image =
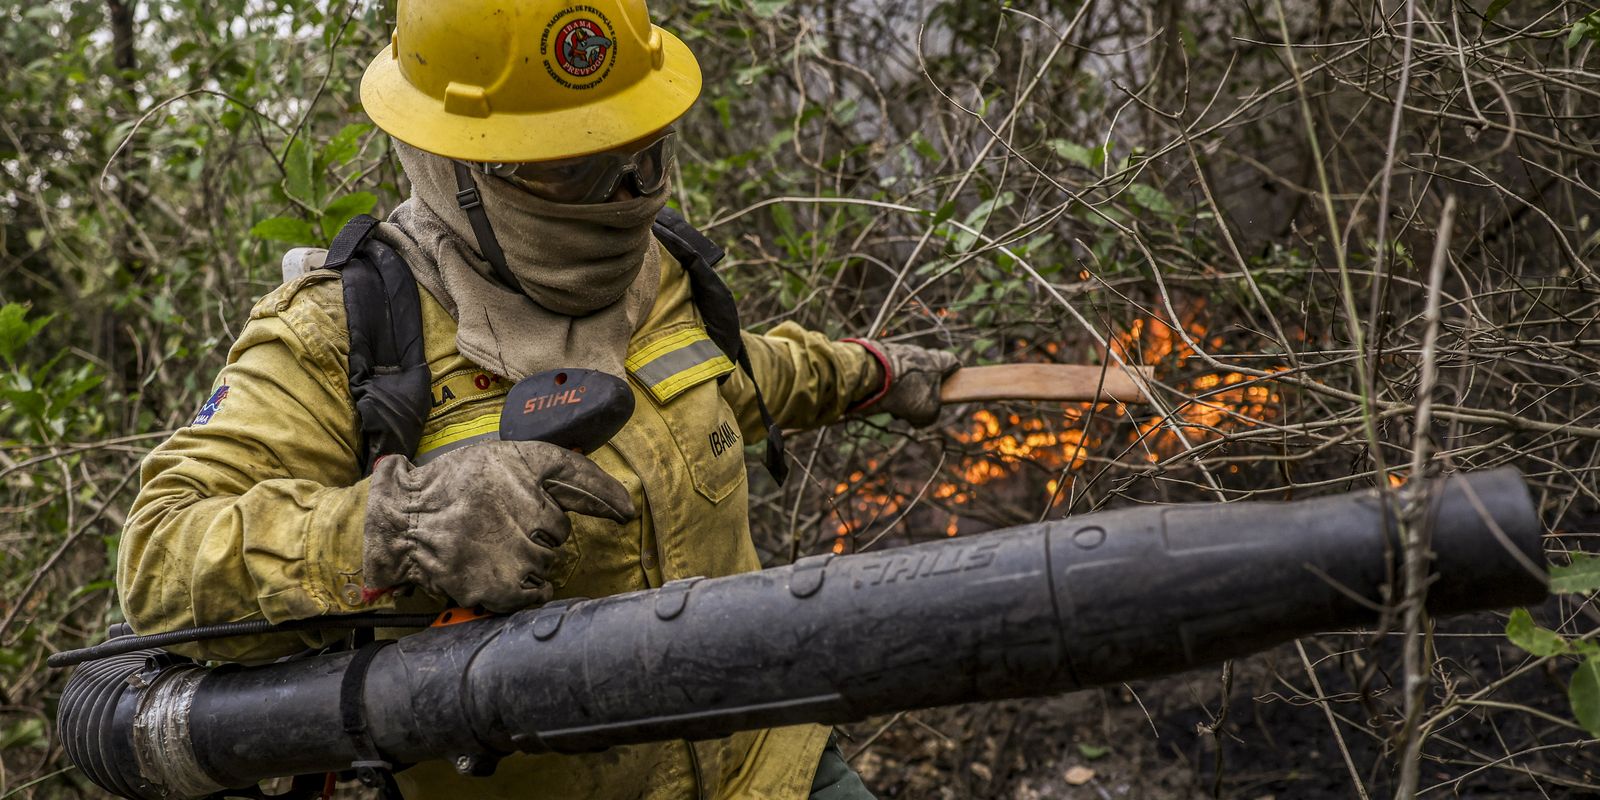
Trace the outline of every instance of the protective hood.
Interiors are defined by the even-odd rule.
[[[420,283],[458,320],[457,346],[461,353],[503,376],[515,379],[546,369],[583,365],[621,376],[628,341],[653,304],[660,277],[660,253],[650,228],[667,193],[603,204],[569,205],[539,199],[501,178],[478,174],[476,178],[483,205],[517,286],[504,286],[482,255],[466,213],[457,205],[453,162],[396,142],[401,162],[412,183],[412,197],[398,207],[376,236],[400,250]]]

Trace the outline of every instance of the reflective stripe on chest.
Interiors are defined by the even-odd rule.
[[[733,371],[735,366],[701,328],[693,326],[651,342],[628,356],[625,365],[631,376],[648,392],[658,404],[665,404],[688,389],[705,381],[725,375]]]
[[[425,431],[416,451],[415,462],[421,464],[468,445],[499,439],[500,406],[512,382],[477,367],[454,370],[432,382],[431,407]],[[680,329],[646,343],[627,358],[624,364],[636,384],[662,408],[694,387],[731,373],[736,367],[699,326]],[[708,440],[716,455],[738,448],[740,438],[729,422],[715,426]]]
[[[500,413],[498,400],[509,391],[511,381],[478,368],[471,367],[452,371],[432,382],[430,413],[414,459],[417,464],[425,463],[446,453],[477,442],[497,440]],[[493,411],[441,426],[441,420],[472,413],[473,409],[466,408],[471,403]]]
[[[427,434],[420,440],[414,462],[420,465],[447,453],[466,446],[486,441],[494,441],[499,439],[500,412],[497,410],[492,413],[479,416],[460,423],[449,425]]]

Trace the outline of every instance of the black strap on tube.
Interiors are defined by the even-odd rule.
[[[395,640],[379,640],[361,647],[347,665],[341,680],[339,700],[341,721],[345,733],[349,736],[357,756],[351,765],[361,783],[369,788],[377,790],[382,800],[404,800],[393,775],[394,765],[384,760],[378,751],[369,731],[364,711],[364,690],[368,669],[377,654]]]

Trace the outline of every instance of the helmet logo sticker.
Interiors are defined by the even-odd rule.
[[[601,34],[598,25],[591,20],[580,18],[565,25],[558,36],[559,49],[556,55],[558,63],[566,72],[578,77],[586,77],[599,69],[610,49],[612,42]]]
[[[591,6],[578,5],[563,10],[551,18],[540,38],[540,53],[544,58],[545,70],[557,84],[569,89],[589,89],[603,81],[615,62],[614,54],[616,39],[615,31],[606,16]]]

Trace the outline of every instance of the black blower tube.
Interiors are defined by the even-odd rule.
[[[651,740],[712,738],[743,729],[803,723],[839,723],[900,710],[1061,692],[1182,671],[1257,651],[1301,635],[1371,623],[1399,561],[1399,544],[1375,492],[1293,502],[1151,506],[1099,513],[874,553],[806,558],[788,567],[720,578],[676,580],[656,590],[549,605],[503,617],[428,629],[385,647],[372,660],[359,698],[368,729],[384,761],[398,765],[443,758],[476,775],[510,751],[580,752]],[[339,698],[349,651],[259,666],[207,668],[155,650],[88,664],[75,673],[60,703],[60,727],[70,759],[101,787],[128,798],[197,797],[272,777],[348,769],[359,757],[341,722]],[[1437,615],[1539,603],[1546,595],[1539,520],[1521,477],[1508,469],[1452,478],[1435,489],[1429,513],[1436,578],[1427,605]]]

